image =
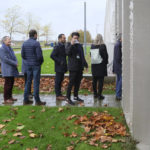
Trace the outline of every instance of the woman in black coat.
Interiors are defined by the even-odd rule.
[[[92,51],[92,50],[99,49],[99,54],[101,58],[101,62],[100,63],[92,64],[91,65],[93,80],[93,87],[94,97],[97,98],[97,96],[100,100],[105,98],[102,94],[104,79],[105,76],[107,76],[107,69],[108,59],[108,55],[106,46],[103,41],[103,38],[101,34],[98,34],[94,43],[91,47],[91,53]],[[98,84],[98,89],[97,86],[97,82]]]

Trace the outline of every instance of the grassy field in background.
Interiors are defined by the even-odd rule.
[[[50,57],[50,53],[51,55],[52,50],[43,50],[44,63],[42,64],[42,68],[41,73],[44,74],[55,74],[54,69],[54,62]],[[88,72],[84,72],[87,73],[91,73],[91,67],[90,52],[90,47],[87,47],[87,52],[86,59],[89,66]],[[19,64],[19,68],[18,66],[19,72],[21,72],[22,62],[21,54],[16,54]]]
[[[113,108],[97,108],[75,107],[64,107],[60,109],[63,111],[59,112],[59,107],[50,107],[28,106],[20,106],[16,107],[6,106],[2,106],[0,109],[0,124],[5,125],[2,130],[2,134],[0,136],[0,149],[17,150],[24,150],[37,148],[40,150],[46,150],[49,144],[52,150],[66,150],[66,146],[67,147],[71,145],[74,144],[75,150],[104,150],[100,146],[96,147],[90,145],[85,142],[78,142],[76,145],[75,143],[80,140],[81,135],[84,131],[84,128],[82,126],[74,124],[75,119],[70,120],[66,120],[67,116],[76,115],[88,115],[93,112],[107,112],[117,119],[114,120],[123,124],[128,128],[124,118],[121,114],[123,113],[121,109]],[[135,150],[136,143],[132,140],[131,136],[125,137],[119,136],[115,138],[121,138],[125,140],[125,143],[118,142],[111,145],[107,150]],[[73,138],[69,136],[64,136],[65,133],[72,134],[70,133],[74,132],[78,134],[78,136]],[[22,136],[15,137],[14,134],[20,132]],[[32,138],[30,136],[30,132],[33,132],[36,136]],[[4,121],[10,119],[10,121],[4,123]],[[14,143],[9,144],[11,140]]]

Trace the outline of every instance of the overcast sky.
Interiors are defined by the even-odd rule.
[[[22,11],[25,13],[30,12],[36,17],[39,18],[40,23],[44,25],[45,24],[51,23],[51,27],[53,32],[51,39],[55,40],[56,38],[57,40],[57,35],[60,33],[64,33],[68,36],[71,32],[80,29],[84,29],[84,22],[83,20],[84,16],[83,12],[84,4],[83,6],[84,1],[88,2],[87,3],[87,28],[90,32],[92,34],[92,38],[95,38],[96,34],[96,30],[100,33],[102,33],[103,35],[104,29],[105,10],[106,0],[5,0],[1,0],[0,7],[1,5],[0,14],[0,19],[1,19],[7,9],[14,6],[14,5],[18,5],[22,7]],[[0,33],[0,36],[2,36],[2,33]]]

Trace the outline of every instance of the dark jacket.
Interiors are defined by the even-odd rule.
[[[67,72],[67,65],[66,56],[65,49],[65,45],[61,43],[58,43],[54,48],[52,52],[50,57],[55,61],[55,72],[60,72],[64,73]]]
[[[17,66],[18,62],[15,55],[13,50],[12,48],[7,46],[6,46],[4,43],[0,49],[0,53],[1,65],[2,76],[5,77],[14,77],[18,76],[19,73],[18,72]]]
[[[114,52],[113,67],[113,73],[120,74],[122,74],[122,43],[119,41],[117,41],[116,45],[115,43]]]
[[[88,65],[85,59],[83,48],[81,44],[79,44],[71,45],[71,43],[67,43],[66,46],[66,53],[68,56],[68,69],[69,71],[73,71],[84,70],[84,66],[86,68],[88,68]]]
[[[41,48],[40,43],[33,38],[29,38],[28,40],[24,42],[22,46],[21,55],[23,59],[25,67],[26,66],[39,66],[43,63],[44,59],[43,61],[43,56]]]
[[[105,44],[101,44],[103,45],[93,45],[91,46],[91,50],[94,49],[100,48],[99,49],[99,53],[103,60],[102,63],[98,64],[93,64],[91,65],[92,75],[95,76],[101,76],[99,77],[107,76],[107,71],[108,57],[107,49]]]

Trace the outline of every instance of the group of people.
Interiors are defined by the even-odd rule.
[[[54,60],[55,64],[55,73],[56,71],[55,80],[55,86],[56,100],[65,100],[71,105],[75,105],[75,103],[71,98],[71,91],[74,86],[74,100],[80,102],[84,102],[84,100],[80,98],[78,94],[83,74],[84,69],[88,70],[88,65],[86,61],[82,44],[79,41],[80,35],[78,32],[74,32],[70,35],[72,37],[70,42],[66,42],[65,34],[60,34],[58,37],[58,42],[55,46],[50,56]],[[35,101],[35,105],[46,105],[46,102],[42,102],[39,95],[40,76],[41,72],[41,66],[44,61],[42,50],[40,44],[37,40],[37,30],[30,30],[29,35],[29,39],[23,43],[21,51],[22,63],[22,73],[24,73],[25,81],[24,98],[23,102],[25,106],[34,103],[31,99],[31,91],[32,79],[33,81],[33,86],[34,90],[33,94]],[[94,42],[91,46],[90,54],[91,58],[91,67],[93,79],[93,91],[94,97],[101,100],[105,98],[102,94],[103,86],[104,82],[104,78],[107,74],[108,55],[106,46],[104,43],[102,35],[98,34]],[[17,67],[18,67],[18,62],[15,55],[13,50],[11,47],[11,41],[10,37],[6,36],[2,40],[2,46],[0,49],[0,54],[2,75],[5,79],[4,88],[4,104],[12,104],[18,99],[13,98],[12,93],[14,82],[14,78],[19,75]],[[121,84],[122,80],[121,73],[121,58],[117,58],[121,56],[121,39],[115,44],[114,57],[114,71],[117,75],[116,96],[117,99],[121,99]],[[64,97],[61,91],[61,86],[64,79],[64,74],[69,70],[69,80],[68,87],[66,93]],[[120,65],[119,67],[118,62]]]

